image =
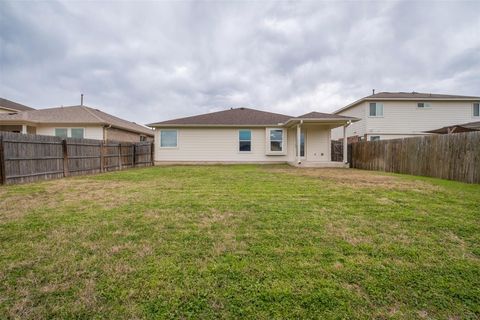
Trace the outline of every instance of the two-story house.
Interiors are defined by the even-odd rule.
[[[352,140],[371,140],[403,138],[429,134],[428,131],[448,126],[480,120],[480,97],[439,94],[421,93],[413,92],[409,93],[403,92],[380,92],[360,99],[332,113],[334,114],[351,117],[360,118],[361,120],[350,125],[347,129],[347,135]],[[332,132],[332,140],[343,138],[343,132],[341,128],[334,128]]]

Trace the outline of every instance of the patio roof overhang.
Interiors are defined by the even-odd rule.
[[[288,120],[284,125],[287,128],[295,126],[299,124],[314,124],[326,126],[333,128],[348,125],[351,123],[359,121],[361,119],[350,117],[340,117],[338,118],[293,118]]]

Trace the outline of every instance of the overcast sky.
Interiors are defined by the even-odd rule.
[[[119,2],[11,2],[0,0],[0,96],[38,108],[79,104],[80,93],[85,93],[85,104],[133,121],[144,123],[243,106],[283,113],[295,116],[312,110],[330,112],[371,93],[372,87],[379,91],[409,91],[480,95],[480,2],[317,2]]]

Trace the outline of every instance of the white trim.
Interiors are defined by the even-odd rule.
[[[475,118],[480,118],[480,102],[473,102],[472,105],[472,118],[477,119]],[[476,116],[475,113],[475,104],[478,104],[479,108],[479,115]]]
[[[266,128],[266,140],[265,138],[266,144],[266,155],[286,155],[287,153],[287,140],[286,142],[287,136],[287,129],[285,128],[281,128],[270,127]],[[282,142],[281,147],[282,145],[282,150],[280,151],[272,151],[271,148],[270,131],[272,130],[282,130]]]
[[[237,152],[240,154],[245,154],[252,153],[253,149],[253,145],[252,141],[253,139],[252,134],[252,130],[250,129],[246,129],[246,128],[244,129],[238,129],[237,132],[238,133],[237,138]],[[250,141],[250,150],[248,151],[241,151],[240,148],[240,142],[243,141]],[[250,140],[241,140],[240,137],[240,132],[243,131],[249,131],[250,133]]]
[[[160,130],[159,131],[159,148],[162,149],[178,149],[179,143],[179,137],[178,130],[176,129],[162,129]],[[176,134],[176,146],[174,147],[163,147],[161,142],[162,138],[161,135],[162,135],[162,131],[166,131],[173,132],[173,130]]]

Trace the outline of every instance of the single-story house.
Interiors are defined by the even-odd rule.
[[[476,121],[478,122],[471,122],[462,124],[458,124],[440,128],[434,130],[426,131],[426,133],[445,134],[451,134],[456,133],[467,132],[480,131],[480,121]]]
[[[12,114],[4,113],[0,114],[0,131],[5,131],[54,136],[104,140],[132,142],[153,140],[154,135],[153,130],[144,126],[122,119],[93,108],[82,105],[76,106],[61,107],[24,111]]]
[[[337,127],[346,127],[359,119],[352,117],[313,112],[296,117],[246,108],[233,108],[228,110],[148,124],[155,129],[155,162],[159,164],[182,163],[287,163],[298,166],[330,167],[345,166],[343,162],[331,162],[331,129]],[[345,150],[344,161],[347,159]]]

